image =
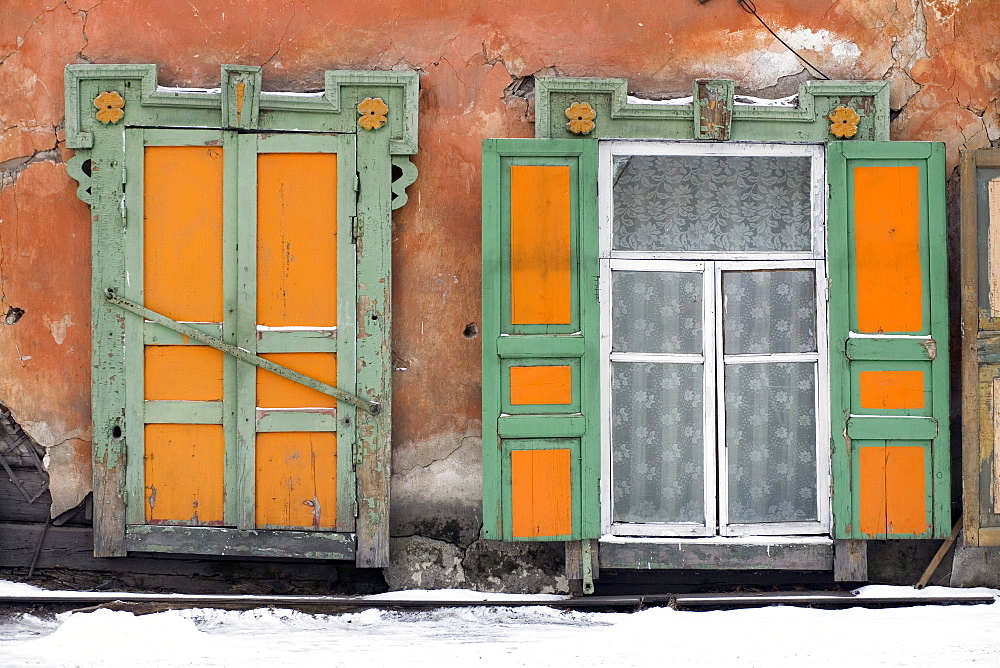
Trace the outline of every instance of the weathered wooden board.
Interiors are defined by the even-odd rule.
[[[847,539],[847,540],[834,540],[834,580],[840,582],[861,582],[868,581],[867,541],[861,540]]]
[[[601,569],[626,568],[654,569],[755,570],[777,570],[828,571],[833,568],[834,558],[833,542],[783,543],[778,542],[753,544],[711,543],[696,541],[647,542],[637,540],[625,542],[603,541],[600,545],[599,560]]]
[[[963,543],[968,546],[1000,546],[1000,459],[996,456],[1000,442],[1000,413],[997,402],[1000,397],[1000,285],[1000,181],[1000,149],[963,151],[961,159],[961,215],[960,236],[961,258],[961,333],[963,500]]]
[[[198,554],[225,556],[322,559],[352,559],[355,553],[354,535],[348,534],[293,531],[249,530],[207,527],[130,525],[127,531],[126,541],[129,551]]]
[[[33,503],[29,504],[19,489],[10,481],[6,472],[0,467],[0,522],[8,521],[23,522],[45,522],[49,517],[49,511],[52,497],[48,491],[43,492]],[[36,470],[14,468],[13,472],[20,480],[29,493],[33,495],[42,487],[45,481],[45,476]],[[0,542],[0,552],[4,548]]]
[[[115,573],[133,576],[153,588],[160,586],[178,591],[186,591],[197,585],[187,578],[213,578],[217,584],[220,578],[230,578],[236,573],[248,587],[255,580],[282,582],[311,581],[329,583],[336,580],[338,574],[331,563],[285,562],[271,560],[267,562],[239,561],[205,558],[179,558],[173,555],[159,554],[147,554],[115,558],[98,558],[93,555],[93,530],[89,527],[63,527],[49,526],[35,569],[63,569],[93,573]],[[0,568],[25,569],[30,566],[42,531],[42,524],[0,523]],[[150,578],[142,576],[161,576],[161,578]]]

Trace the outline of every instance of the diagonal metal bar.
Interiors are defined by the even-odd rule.
[[[178,322],[136,303],[118,296],[114,288],[106,288],[105,293],[107,301],[123,309],[140,316],[229,355],[285,378],[360,408],[374,415],[380,412],[380,404],[327,384],[298,372],[277,364],[239,347],[231,345],[191,327]]]

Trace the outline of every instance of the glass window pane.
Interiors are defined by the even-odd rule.
[[[813,352],[817,351],[816,324],[816,300],[815,277],[813,270],[779,270],[775,271],[728,271],[723,273],[724,321],[724,354],[752,354]]]
[[[705,524],[704,494],[703,366],[696,364],[612,363],[612,418],[613,518],[615,522],[685,522]]]
[[[696,273],[634,271],[613,271],[612,276],[612,348],[613,352],[680,353],[698,354],[702,353],[702,306],[703,274]]]
[[[747,523],[803,521],[817,520],[816,418],[815,411],[815,363],[794,363],[730,364],[725,366],[725,415],[729,476],[729,523]]]
[[[805,156],[697,156],[638,155],[634,156],[614,156],[612,241],[615,250],[672,251],[808,251],[811,247],[811,159]]]

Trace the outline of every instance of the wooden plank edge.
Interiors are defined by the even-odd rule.
[[[340,533],[262,530],[250,530],[210,527],[198,527],[131,525],[126,529],[126,542],[129,552],[155,552],[247,557],[296,558],[308,559],[351,560],[355,555],[355,538],[353,534]]]

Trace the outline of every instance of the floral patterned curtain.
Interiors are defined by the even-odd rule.
[[[612,362],[613,517],[615,522],[704,522],[704,366],[701,360],[703,345],[703,276],[701,272],[615,271],[612,275],[613,313],[612,352],[691,354],[692,363]]]
[[[724,448],[728,463],[727,498],[730,524],[817,521],[816,416],[817,328],[815,272],[809,269],[723,271],[722,275],[722,340],[724,396],[716,398],[714,381],[705,395],[702,329],[716,324],[703,322],[703,274],[699,272],[657,271],[612,271],[612,352],[680,355],[669,361],[615,361],[611,362],[613,519],[617,523],[704,523],[704,485],[714,487],[716,471],[704,471],[705,426],[703,409],[706,401],[725,412]],[[740,359],[744,355],[779,355],[771,359]],[[796,361],[780,357],[784,354],[800,355]]]
[[[811,246],[810,158],[803,156],[698,156],[636,155],[614,157],[612,243],[615,250],[670,251],[809,251]]]

